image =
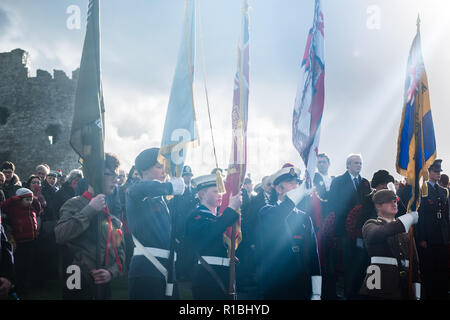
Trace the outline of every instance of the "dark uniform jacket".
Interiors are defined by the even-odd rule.
[[[239,214],[231,208],[226,208],[221,216],[215,216],[207,207],[200,205],[188,218],[186,226],[186,236],[189,240],[196,255],[203,256],[228,258],[227,247],[223,239],[223,233],[238,220]],[[226,299],[227,297],[220,287],[220,286],[211,274],[207,271],[203,265],[196,263],[194,267],[192,284],[194,291],[194,299]],[[217,274],[221,280],[225,290],[228,290],[229,278],[229,267],[210,264],[210,266]]]
[[[259,215],[261,208],[271,203],[269,198],[263,190],[258,193],[258,194],[250,198],[250,202],[244,217],[244,212],[242,217],[243,231],[243,241],[247,241],[249,246],[254,246],[255,250],[258,251],[260,244],[259,242],[260,238],[258,234],[260,219]]]
[[[382,264],[374,263],[379,267],[381,272],[380,277],[381,284],[380,289],[372,288],[371,290],[367,285],[369,278],[372,274],[367,274],[362,285],[360,292],[362,295],[375,297],[383,299],[408,299],[408,288],[409,270],[405,263],[405,259],[410,263],[409,259],[410,253],[410,245],[409,236],[403,224],[400,220],[389,222],[382,218],[378,217],[377,219],[371,219],[366,222],[363,227],[363,238],[365,246],[370,257],[383,257],[394,258],[397,262],[397,266],[390,264]],[[414,284],[420,282],[417,251],[413,241],[413,249],[412,280]]]
[[[342,175],[335,178],[332,182],[330,189],[330,194],[331,208],[335,213],[335,235],[339,237],[346,235],[345,224],[348,213],[358,204],[361,204],[363,197],[371,192],[370,184],[367,179],[359,177],[360,180],[356,190],[351,176],[348,171]]]
[[[156,181],[139,181],[128,188],[126,192],[126,209],[129,229],[136,239],[145,247],[157,248],[166,250],[170,250],[170,245],[172,226],[172,222],[167,205],[163,197],[173,193],[172,183],[163,183]],[[133,255],[130,265],[129,277],[152,277],[164,279],[164,277],[152,263],[143,255]],[[168,260],[164,258],[156,257],[161,264],[167,269],[168,267]]]
[[[428,197],[421,197],[421,203],[418,211],[419,213],[419,218],[416,230],[416,239],[418,242],[425,241],[432,245],[449,245],[449,205],[446,190],[437,184],[433,187],[428,181]]]
[[[290,199],[286,197],[284,201],[275,205],[268,205],[262,208],[260,213],[261,221],[261,234],[262,252],[261,279],[264,295],[264,299],[309,299],[312,293],[311,282],[311,276],[320,276],[321,274],[317,250],[316,238],[310,217],[302,211],[298,210]]]
[[[176,215],[176,227],[175,225],[176,231],[177,239],[181,240],[184,235],[185,225],[186,225],[186,221],[189,216],[195,209],[197,205],[198,200],[196,199],[191,186],[190,188],[186,187],[185,192],[181,195],[175,195],[169,202],[168,200],[168,205],[170,212]]]
[[[316,189],[317,194],[321,202],[321,206],[322,216],[323,219],[330,213],[331,209],[330,203],[329,202],[329,198],[331,189],[331,185],[329,190],[327,191],[322,175],[320,173],[316,172],[314,176],[313,183]],[[332,176],[332,181],[334,180],[334,176]]]

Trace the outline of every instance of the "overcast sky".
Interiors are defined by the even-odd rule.
[[[444,172],[450,167],[449,121],[450,93],[450,0],[322,0],[325,25],[325,102],[319,151],[328,153],[333,161],[329,172],[335,176],[344,172],[346,155],[360,152],[363,156],[362,175],[370,179],[377,169],[386,169],[395,174],[396,143],[403,104],[403,93],[409,49],[416,32],[416,19],[420,12],[423,55],[428,77],[438,157],[444,159]],[[165,117],[182,31],[184,0],[108,0],[101,3],[102,76],[106,109],[106,151],[117,152],[126,170],[130,168],[141,149],[160,145]],[[303,55],[308,31],[312,24],[314,0],[250,0],[250,88],[248,134],[248,169],[256,183],[264,175],[272,174],[286,162],[293,162],[303,170],[304,166],[291,141],[292,112],[300,73],[300,61]],[[234,75],[236,71],[236,49],[239,37],[242,0],[198,0],[201,27],[197,32],[197,53],[194,86],[200,141],[200,147],[189,151],[187,160],[196,175],[208,173],[215,166],[207,115],[200,55],[200,34],[203,40],[205,66],[219,166],[227,167],[231,145],[231,113]],[[63,70],[69,75],[79,66],[85,30],[88,0],[1,0],[0,5],[0,53],[21,47],[31,54],[30,72],[35,77],[36,69]],[[80,24],[77,28],[76,10],[80,9]]]

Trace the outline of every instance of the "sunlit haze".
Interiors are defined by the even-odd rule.
[[[421,22],[422,51],[428,79],[437,146],[437,157],[443,159],[443,172],[450,172],[450,146],[445,139],[450,136],[450,71],[450,0],[341,0],[322,0],[325,25],[325,102],[319,151],[327,153],[331,159],[330,174],[337,175],[345,172],[345,158],[350,153],[361,153],[363,158],[362,175],[370,180],[377,169],[387,169],[394,177],[398,132],[403,104],[403,94],[409,50],[416,31],[416,21],[419,13]],[[101,46],[102,76],[106,113],[106,150],[118,154],[125,169],[129,170],[137,154],[143,149],[160,145],[182,30],[184,0],[132,0],[107,0],[101,2]],[[300,61],[303,55],[308,31],[312,24],[314,0],[250,0],[250,78],[248,136],[248,170],[256,184],[265,175],[272,174],[286,162],[293,162],[304,171],[304,165],[292,143],[292,116],[295,96],[300,76]],[[194,96],[201,146],[188,151],[187,161],[195,175],[208,174],[215,165],[206,105],[200,43],[202,38],[204,60],[219,167],[227,168],[231,146],[231,112],[242,4],[241,0],[198,0],[201,27],[197,32]],[[8,0],[0,2],[0,53],[21,48],[31,53],[30,75],[35,76],[37,70],[64,70],[68,76],[79,66],[84,38],[88,0]],[[69,28],[67,22],[71,16],[70,5],[80,8],[80,28]]]

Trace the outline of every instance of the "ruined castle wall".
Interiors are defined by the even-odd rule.
[[[12,161],[16,166],[16,172],[24,183],[38,164],[47,163],[52,170],[61,169],[65,175],[72,169],[79,167],[78,158],[69,144],[71,124],[72,120],[77,77],[77,72],[72,73],[72,80],[62,71],[54,70],[53,76],[46,71],[37,70],[36,77],[30,77],[27,65],[29,57],[28,53],[20,49],[16,49],[10,52],[0,54],[0,163],[6,160]],[[49,139],[49,135],[53,135],[53,145]]]

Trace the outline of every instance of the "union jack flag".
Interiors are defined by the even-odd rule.
[[[312,186],[312,181],[316,167],[318,148],[320,137],[320,128],[324,105],[324,81],[325,77],[324,62],[324,21],[323,14],[321,10],[320,0],[316,0],[313,25],[309,32],[304,55],[301,63],[302,75],[303,80],[299,82],[295,102],[293,116],[293,133],[292,135],[293,143],[303,160],[306,168],[305,178],[308,186]]]

